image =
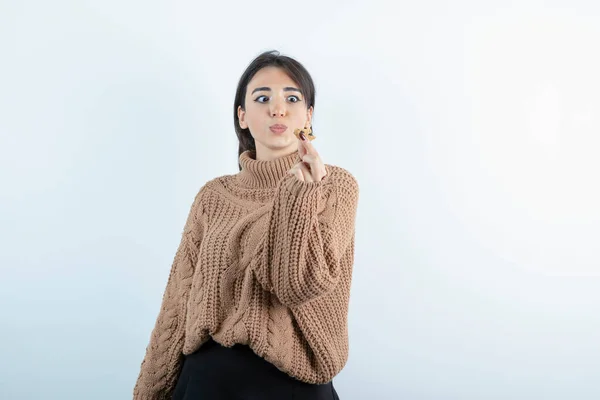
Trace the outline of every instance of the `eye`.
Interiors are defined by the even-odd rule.
[[[262,95],[258,97],[253,101],[260,103],[264,103],[268,100],[268,97],[269,96],[263,95]],[[288,97],[288,100],[292,103],[296,103],[302,100],[298,97],[294,95],[292,95]],[[267,99],[267,100],[260,100],[264,98]]]

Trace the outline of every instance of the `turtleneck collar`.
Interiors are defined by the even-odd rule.
[[[237,175],[238,180],[244,187],[263,188],[271,188],[277,186],[278,182],[284,177],[292,166],[301,161],[297,151],[270,161],[262,161],[256,160],[256,153],[252,150],[246,150],[239,157],[239,162],[242,169]]]

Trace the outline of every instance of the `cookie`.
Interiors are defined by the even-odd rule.
[[[314,135],[313,136],[311,127],[307,127],[309,128],[300,129],[296,129],[294,130],[294,134],[299,140],[300,138],[300,132],[304,132],[305,135],[308,140],[311,141],[317,138]]]

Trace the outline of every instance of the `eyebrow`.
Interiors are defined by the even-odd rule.
[[[253,94],[258,91],[271,91],[272,89],[268,87],[259,87],[255,89],[254,89],[251,94]],[[283,90],[286,92],[293,91],[297,91],[295,92],[303,93],[298,88],[292,87],[285,87]]]

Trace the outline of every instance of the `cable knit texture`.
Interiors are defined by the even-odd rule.
[[[196,351],[211,337],[223,346],[230,347],[237,343],[248,345],[258,355],[292,377],[311,384],[327,383],[342,370],[348,359],[348,338],[347,319],[354,255],[355,222],[359,191],[357,180],[346,169],[326,164],[327,175],[319,182],[303,182],[286,172],[300,160],[298,152],[270,161],[256,161],[254,151],[245,151],[239,158],[242,169],[239,173],[215,178],[201,188],[193,201],[168,278],[159,313],[149,341],[134,390],[134,399],[170,399],[182,367],[183,357]]]

